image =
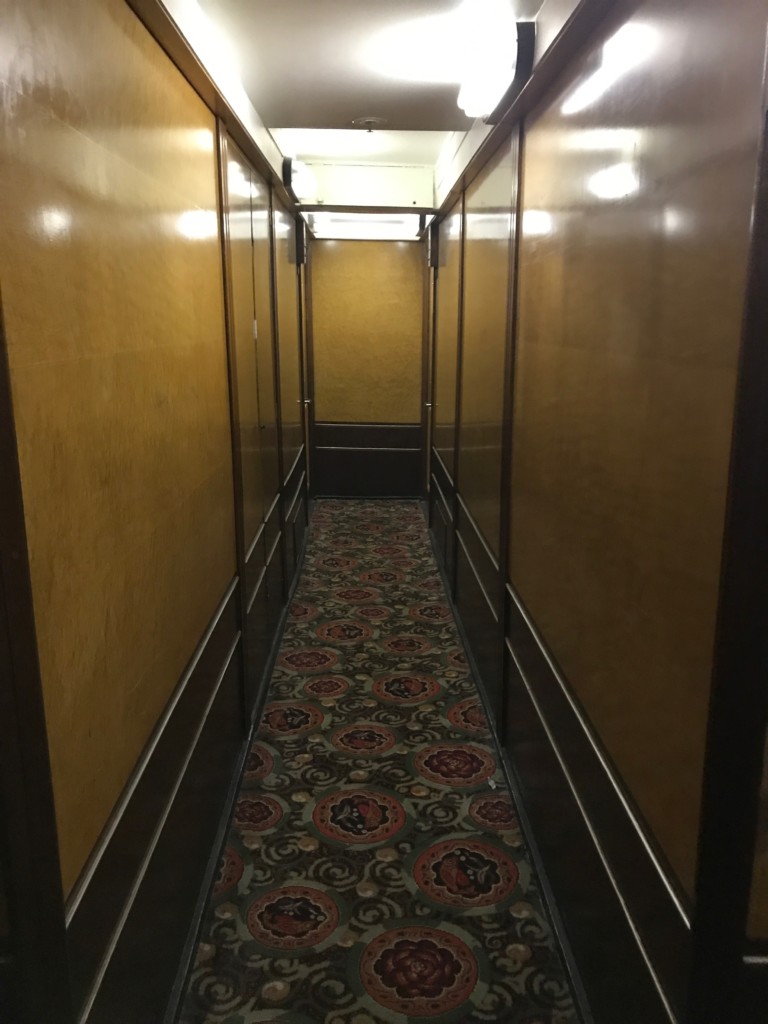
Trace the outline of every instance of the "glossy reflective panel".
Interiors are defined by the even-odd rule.
[[[434,428],[433,444],[451,475],[454,471],[458,331],[462,217],[460,202],[439,225],[437,287],[433,413]]]
[[[298,286],[296,259],[296,223],[279,205],[274,212],[276,276],[279,351],[281,412],[283,450],[283,468],[286,478],[294,464],[303,440],[303,417],[301,403],[301,361],[299,331]]]
[[[257,342],[254,336],[253,252],[251,222],[251,193],[254,186],[251,169],[242,155],[230,141],[227,147],[228,208],[227,213],[232,305],[231,322],[233,333],[239,426],[239,457],[242,476],[242,514],[245,548],[247,552],[263,520],[265,508],[260,445],[260,421],[256,348]]]
[[[649,827],[688,893],[692,892],[734,394],[760,117],[765,3],[741,3],[738,17],[716,0],[685,3],[656,0],[641,4],[625,26],[613,25],[611,38],[598,42],[573,81],[530,128],[526,142],[525,199],[520,274],[520,313],[514,403],[511,576]],[[637,43],[625,64],[611,64],[613,48],[631,38]],[[612,82],[593,78],[597,69],[608,66]]]
[[[278,446],[276,416],[274,361],[274,337],[272,319],[270,216],[270,199],[268,187],[252,169],[251,174],[251,231],[253,242],[253,289],[257,339],[256,343],[260,444],[265,513],[268,513],[273,501],[279,490]]]
[[[72,886],[235,570],[232,505],[232,478],[213,117],[121,0],[15,0],[0,7],[0,84],[3,89],[0,210],[0,263],[40,657],[65,890]]]
[[[423,294],[425,269],[424,245],[417,242],[367,241],[328,241],[313,242],[312,268],[313,344],[314,352],[316,419],[327,422],[362,423],[417,423],[420,419]]]
[[[505,144],[481,177],[467,190],[465,201],[464,294],[462,349],[460,448],[458,473],[460,493],[494,554],[499,553],[502,418],[503,414],[505,353],[507,337],[507,312],[510,268],[510,235],[512,228],[512,210],[516,201],[517,147],[514,140]]]

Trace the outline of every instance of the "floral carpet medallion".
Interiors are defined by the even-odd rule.
[[[407,501],[317,501],[304,570],[295,595],[259,727],[252,741],[178,1024],[416,1024],[577,1024],[566,976],[479,696],[433,559],[419,504]]]

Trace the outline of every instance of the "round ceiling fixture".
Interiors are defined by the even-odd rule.
[[[367,116],[355,119],[351,122],[354,127],[362,129],[371,132],[375,129],[382,129],[387,122],[386,118],[375,116]]]

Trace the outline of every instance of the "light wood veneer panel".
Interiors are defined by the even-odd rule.
[[[701,782],[735,385],[760,116],[764,2],[750,2],[740,8],[739,25],[720,3],[646,0],[631,18],[654,32],[654,50],[595,103],[573,115],[563,114],[559,96],[529,130],[526,144],[525,199],[520,275],[520,317],[514,402],[511,578],[558,660],[656,839],[689,894],[693,889]],[[626,164],[637,177],[638,190],[600,199],[595,173]],[[713,46],[733,47],[714,58]]]
[[[0,31],[15,47],[0,67],[3,93],[0,212],[0,263],[45,703],[65,889],[72,887],[155,723],[235,571],[232,482],[212,117],[121,0],[14,0],[0,11]]]
[[[327,241],[314,242],[312,269],[313,327],[316,416],[317,420],[350,423],[412,423],[420,421],[424,255],[422,243],[378,241]]]

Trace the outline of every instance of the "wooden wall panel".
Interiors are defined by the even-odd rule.
[[[295,249],[296,241],[296,227],[294,219],[278,206],[274,212],[275,235],[276,283],[277,296],[281,410],[283,453],[283,472],[287,477],[295,461],[303,441],[302,381],[301,356],[299,331],[298,284]]]
[[[514,136],[500,151],[480,177],[467,190],[465,198],[464,292],[463,320],[459,476],[459,491],[492,550],[498,557],[500,540],[501,459],[505,356],[507,337],[507,313],[510,266],[509,248],[513,205],[516,200],[517,144]]]
[[[265,501],[265,512],[269,509],[280,487],[274,375],[274,337],[272,317],[270,219],[270,199],[268,187],[254,173],[251,184],[252,232],[253,244],[253,282],[254,306],[258,337],[256,346],[257,352],[258,400],[261,432],[260,443]]]
[[[462,216],[460,202],[440,223],[438,249],[438,291],[436,307],[436,318],[433,396],[433,445],[450,473],[454,474],[454,457],[456,418],[457,365],[459,325],[459,300]]]
[[[667,0],[645,0],[628,24],[645,26],[647,50],[635,38],[633,64],[604,95],[578,111],[563,110],[564,91],[529,129],[526,143],[524,220],[520,272],[520,315],[514,408],[511,577],[681,882],[692,893],[732,415],[760,117],[765,5],[757,0],[741,6],[738,25],[717,0],[672,4]],[[595,52],[577,69],[585,79],[594,68]]]
[[[422,328],[424,273],[424,248],[421,243],[376,241],[315,241],[312,258],[313,336],[315,384],[315,418],[319,421],[346,423],[413,423],[421,421]]]
[[[231,321],[235,354],[239,429],[239,456],[242,475],[242,512],[245,553],[249,549],[263,521],[265,509],[265,500],[260,443],[261,427],[256,346],[254,327],[253,250],[251,232],[251,206],[252,170],[242,155],[230,141],[227,148],[228,208],[227,212],[232,302]],[[267,332],[266,343],[270,340]]]
[[[72,886],[155,723],[235,570],[232,479],[212,116],[121,0],[13,0],[0,9],[0,35],[14,42],[0,64],[3,94],[0,211],[0,261],[41,663],[65,888]]]

